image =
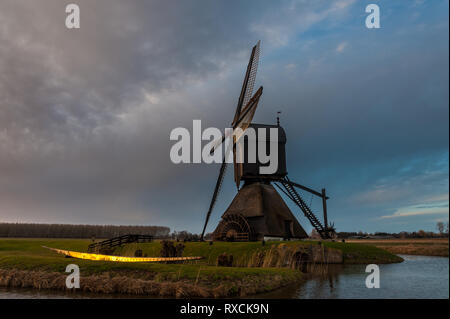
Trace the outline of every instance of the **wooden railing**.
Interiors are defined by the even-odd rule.
[[[140,243],[149,242],[153,241],[153,236],[149,235],[143,235],[127,234],[129,235],[125,235],[113,238],[96,243],[90,244],[88,247],[88,252],[97,252],[105,248],[111,248],[123,245],[123,244],[132,243]]]

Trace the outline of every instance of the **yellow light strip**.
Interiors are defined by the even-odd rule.
[[[43,246],[43,247],[64,255],[76,258],[89,260],[102,261],[128,262],[151,262],[172,261],[176,261],[199,260],[205,257],[133,257],[117,256],[97,254],[85,253],[59,249]]]

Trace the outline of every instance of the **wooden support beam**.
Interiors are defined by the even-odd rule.
[[[328,197],[326,197],[326,191],[324,187],[322,190],[322,194],[321,194],[323,206],[324,221],[325,229],[329,228],[328,227],[327,210],[327,205],[326,201]]]
[[[321,193],[318,192],[305,186],[299,184],[291,181],[289,181],[291,184],[303,190],[311,193],[317,196],[322,198],[329,199],[327,196],[323,197],[323,192]]]

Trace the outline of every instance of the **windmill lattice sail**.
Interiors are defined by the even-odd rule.
[[[248,82],[243,101],[242,106],[246,106],[250,100],[252,96],[258,67],[259,62],[260,46],[260,42],[259,40],[257,44],[255,47],[254,56],[251,62],[251,64]]]
[[[253,47],[252,51],[247,68],[238,102],[236,109],[235,115],[231,126],[234,126],[239,119],[240,118],[242,106],[246,106],[251,98],[253,91],[258,66],[259,62],[260,46],[260,41]]]

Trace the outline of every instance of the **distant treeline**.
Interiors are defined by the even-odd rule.
[[[59,224],[5,223],[0,223],[0,237],[14,237],[37,238],[109,238],[129,234],[151,235],[158,238],[165,238],[169,236],[170,228],[163,226],[125,226],[103,225],[83,225]]]
[[[449,222],[445,223],[441,221],[436,223],[436,228],[437,232],[428,231],[421,230],[410,232],[403,231],[398,233],[381,232],[369,233],[360,231],[358,232],[341,232],[337,233],[337,237],[343,239],[357,237],[365,238],[370,237],[381,237],[404,238],[448,238],[449,234]]]

